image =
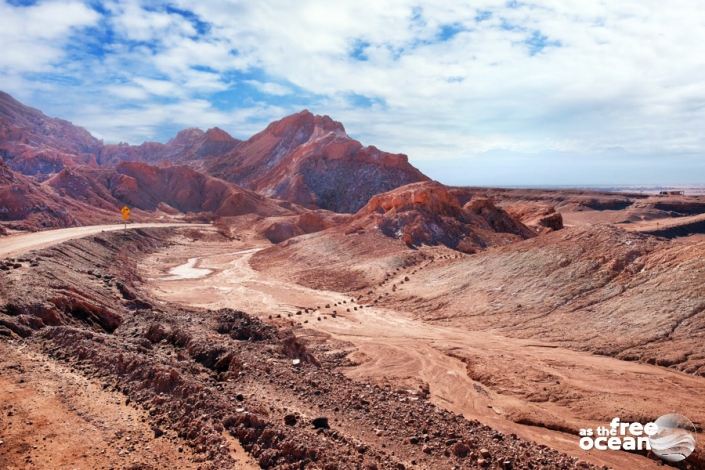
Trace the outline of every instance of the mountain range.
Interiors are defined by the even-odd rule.
[[[429,179],[409,163],[406,155],[388,153],[371,146],[366,147],[348,136],[342,124],[326,116],[317,116],[305,110],[272,123],[266,129],[246,140],[237,140],[218,127],[205,131],[195,128],[184,129],[166,143],[146,142],[138,146],[126,144],[105,144],[91,135],[88,131],[67,121],[46,116],[41,111],[24,105],[5,93],[0,92],[0,155],[9,169],[39,182],[51,181],[48,186],[64,189],[71,197],[84,196],[81,188],[68,188],[66,179],[85,178],[94,180],[90,192],[94,195],[108,191],[112,196],[110,203],[144,205],[155,210],[154,197],[147,204],[142,196],[134,200],[126,196],[120,185],[142,173],[157,174],[164,184],[178,179],[199,180],[197,192],[218,187],[217,192],[250,190],[264,196],[311,208],[319,208],[341,213],[353,213],[363,207],[372,196],[408,184]],[[185,210],[218,211],[212,202],[202,207],[193,202]],[[102,172],[91,174],[92,170],[113,169],[120,177]],[[104,183],[117,183],[117,188],[101,183],[102,189],[96,189],[96,178]],[[143,165],[122,165],[126,162],[135,162]],[[157,195],[157,199],[167,200],[168,196]],[[224,190],[226,183],[237,185]],[[168,167],[177,167],[181,169],[162,170]],[[212,178],[222,181],[216,184]]]
[[[315,115],[305,110],[272,123],[247,140],[239,140],[217,127],[204,131],[197,128],[184,129],[166,143],[146,142],[140,145],[105,144],[84,129],[64,120],[49,117],[0,91],[0,225],[2,232],[121,222],[119,210],[126,205],[132,209],[135,220],[148,221],[176,218],[210,220],[251,214],[265,221],[255,223],[259,233],[274,243],[336,226],[344,233],[376,230],[391,238],[399,238],[410,246],[439,243],[467,253],[535,236],[535,232],[503,210],[483,200],[461,201],[440,183],[433,182],[409,163],[406,155],[388,153],[349,138],[342,124],[326,116]]]

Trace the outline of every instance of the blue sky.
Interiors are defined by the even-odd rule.
[[[473,2],[417,1],[213,1],[177,0],[173,2],[51,0],[47,1],[0,0],[0,46],[0,89],[50,115],[68,119],[108,142],[166,141],[184,127],[219,127],[243,139],[264,128],[269,122],[305,108],[343,122],[349,134],[366,145],[408,154],[411,161],[431,176],[448,183],[486,185],[703,183],[705,136],[705,56],[699,52],[705,40],[705,3],[688,1],[621,1],[569,2],[553,0],[530,2],[478,0]]]

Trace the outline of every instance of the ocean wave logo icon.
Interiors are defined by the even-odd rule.
[[[667,414],[654,421],[659,430],[653,435],[649,437],[651,449],[654,453],[664,461],[673,462],[678,462],[684,460],[695,450],[696,444],[696,429],[692,422],[687,418],[678,414]]]

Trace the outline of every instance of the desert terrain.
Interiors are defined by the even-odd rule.
[[[0,423],[0,469],[106,469],[327,469],[652,469],[666,465],[683,469],[705,468],[702,431],[705,420],[705,199],[700,195],[670,195],[609,191],[448,187],[421,174],[404,155],[387,153],[349,138],[340,122],[304,111],[275,122],[248,140],[236,140],[220,129],[185,129],[167,143],[106,145],[68,122],[48,117],[2,94],[0,98]],[[698,449],[684,462],[667,464],[648,451],[581,451],[579,429],[607,426],[613,418],[645,424],[669,412],[686,415],[698,429]],[[125,204],[134,211],[125,228],[119,215]]]

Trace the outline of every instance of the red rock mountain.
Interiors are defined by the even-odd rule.
[[[139,162],[124,162],[111,169],[67,168],[48,180],[44,184],[76,200],[82,201],[92,206],[114,211],[125,205],[145,211],[160,211],[168,213],[209,212],[216,216],[234,216],[252,213],[267,217],[295,214],[296,208],[270,199],[222,180],[205,175],[187,166],[176,166],[160,168]]]
[[[40,111],[22,104],[6,93],[0,92],[0,155],[11,169],[27,175],[44,175],[54,173],[68,166],[87,165],[96,166],[96,154],[102,146],[102,142],[95,138],[86,130],[61,119],[47,117]]]
[[[271,124],[263,131],[245,141],[239,141],[217,127],[204,132],[193,128],[182,131],[166,144],[147,143],[137,146],[122,144],[105,146],[98,157],[98,162],[103,165],[113,165],[123,161],[142,161],[163,166],[171,164],[187,164],[203,172],[248,188],[267,196],[285,200],[308,207],[318,207],[339,212],[355,213],[374,195],[388,191],[404,185],[429,179],[408,163],[406,155],[383,152],[372,146],[366,147],[347,135],[342,124],[326,116],[316,116],[306,110]]]
[[[24,230],[39,230],[47,228],[57,228],[106,222],[111,218],[108,212],[57,193],[53,188],[41,185],[29,178],[12,171],[0,158],[0,220],[6,228]],[[0,234],[5,230],[0,226]],[[113,215],[113,220],[118,217]]]
[[[137,147],[125,143],[105,145],[100,151],[97,157],[98,163],[103,166],[113,166],[125,161],[138,161],[163,166],[167,165],[188,163],[199,169],[203,166],[199,163],[204,157],[222,155],[233,149],[240,141],[234,138],[224,131],[216,127],[205,132],[197,128],[190,128],[180,131],[177,136],[164,144],[153,142],[146,142]]]
[[[271,124],[263,131],[236,146],[230,153],[217,157],[206,158],[203,167],[208,173],[247,187],[267,196],[279,198],[310,207],[315,206],[337,212],[355,213],[373,196],[410,183],[429,180],[411,165],[405,155],[383,152],[372,146],[365,147],[347,135],[342,124],[326,116],[316,116],[305,110]]]
[[[283,200],[310,208],[321,208],[343,213],[356,213],[373,196],[413,182],[428,181],[427,177],[410,165],[405,155],[383,152],[372,146],[366,147],[346,134],[343,125],[327,116],[319,116],[303,111],[272,123],[263,131],[244,141],[237,140],[218,127],[204,131],[194,128],[183,130],[167,143],[146,142],[138,146],[126,144],[104,145],[84,129],[62,120],[47,117],[38,110],[23,105],[6,94],[0,92],[0,154],[11,169],[42,181],[64,170],[84,166],[91,168],[111,168],[123,162],[139,162],[157,166],[187,165],[198,171],[242,186],[268,197]],[[107,191],[87,182],[95,195]],[[57,184],[75,173],[62,174],[53,184]],[[179,170],[184,178],[188,176],[203,180],[200,176]],[[202,202],[194,192],[196,199],[189,207],[197,206]],[[149,178],[153,170],[137,166],[147,171],[145,178]],[[70,195],[75,189],[64,187]]]

